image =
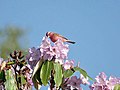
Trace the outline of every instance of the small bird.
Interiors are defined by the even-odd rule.
[[[69,40],[61,35],[60,35],[57,33],[52,32],[48,32],[47,31],[46,36],[50,38],[52,42],[56,42],[59,38],[60,39],[64,42],[66,42],[74,44],[76,43],[74,42],[70,40]]]

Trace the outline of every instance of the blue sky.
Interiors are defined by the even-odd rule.
[[[29,44],[27,47],[38,46],[40,45],[42,37],[44,36],[47,31],[53,31],[61,34],[72,40],[76,41],[76,45],[70,45],[69,59],[74,59],[77,63],[79,60],[81,68],[84,68],[88,73],[91,77],[95,78],[96,74],[97,76],[99,72],[105,72],[108,76],[111,75],[115,76],[120,77],[120,24],[120,0],[0,0],[0,28],[3,28],[10,25],[17,26],[23,28],[27,33],[27,37]]]

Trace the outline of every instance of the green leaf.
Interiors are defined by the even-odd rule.
[[[6,76],[5,89],[8,90],[18,90],[17,85],[15,78],[11,69],[7,70],[6,71]]]
[[[16,63],[13,61],[9,61],[11,62],[7,62],[7,65],[12,65]]]
[[[44,60],[42,59],[40,60],[39,60],[35,67],[32,75],[32,79],[34,86],[37,90],[40,89],[40,88],[42,84],[40,77],[40,69],[42,65]]]
[[[32,79],[34,86],[36,89],[37,90],[39,90],[42,84],[40,77],[40,73],[39,70],[38,70]]]
[[[56,86],[59,87],[61,85],[62,81],[62,66],[58,63],[54,63],[54,71],[55,69],[54,79]]]
[[[120,84],[116,84],[118,85],[115,85],[114,90],[120,90]]]
[[[21,75],[20,79],[21,77],[21,81],[22,85],[25,84],[26,84],[26,80],[24,75]]]
[[[65,70],[63,74],[64,78],[66,78],[72,76],[72,75],[74,72],[72,70],[68,69],[69,70]]]
[[[4,71],[0,71],[0,80],[5,81],[5,72]]]
[[[75,67],[73,68],[75,71],[79,71],[86,79],[87,77],[91,80],[93,80],[87,73],[84,69],[82,69],[79,67]]]
[[[41,80],[44,86],[45,84],[45,87],[48,83],[49,78],[50,80],[51,70],[53,69],[53,65],[52,61],[45,61],[42,66],[41,68],[40,75]]]
[[[72,68],[76,71],[79,71],[86,79],[87,75],[87,72],[84,70],[78,67],[76,67]]]
[[[42,59],[40,60],[39,60],[34,68],[34,70],[32,76],[33,78],[34,76],[39,69],[40,69],[42,65],[44,60]]]

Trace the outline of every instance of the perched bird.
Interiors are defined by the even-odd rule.
[[[48,32],[47,31],[46,36],[50,38],[52,42],[56,42],[59,38],[60,39],[64,42],[66,42],[74,44],[76,43],[74,42],[70,40],[69,40],[61,35],[58,34],[53,32]]]

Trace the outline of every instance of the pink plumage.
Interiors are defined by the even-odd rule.
[[[64,37],[56,33],[52,32],[48,32],[47,31],[46,36],[50,38],[52,42],[56,42],[59,38],[60,39],[64,42],[66,42],[74,44],[76,43],[72,41],[67,39],[67,38]]]

